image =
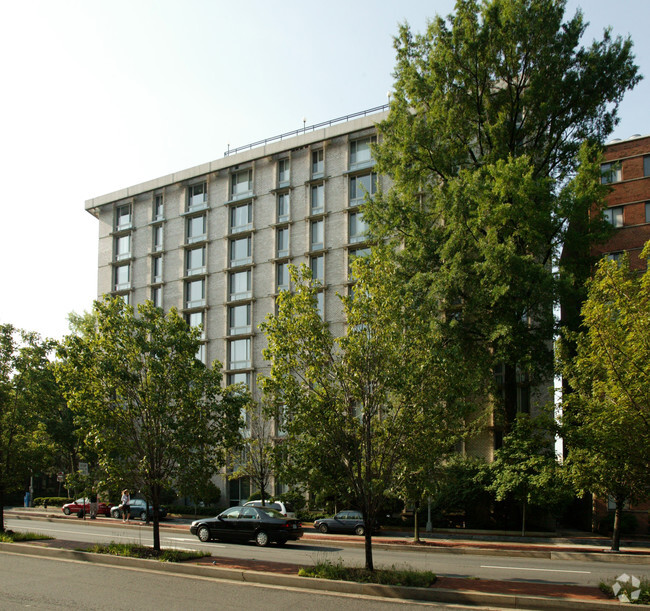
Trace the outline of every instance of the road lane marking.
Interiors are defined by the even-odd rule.
[[[481,565],[480,568],[502,569],[505,570],[524,570],[531,571],[554,572],[570,573],[585,574],[591,574],[591,571],[568,570],[562,569],[553,569],[537,568],[517,567],[501,566],[485,565]]]

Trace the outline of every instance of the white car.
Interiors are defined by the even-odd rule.
[[[291,519],[295,519],[296,515],[291,506],[281,501],[274,501],[266,500],[264,504],[265,507],[269,507],[276,510],[286,517]],[[258,507],[262,507],[262,501],[260,500],[247,501],[249,502],[244,503],[243,507],[249,506]]]

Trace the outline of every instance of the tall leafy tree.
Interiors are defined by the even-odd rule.
[[[650,333],[650,270],[640,275],[631,270],[626,256],[621,262],[602,260],[588,286],[588,297],[582,308],[583,331],[570,337],[576,344],[576,354],[572,358],[564,351],[562,362],[563,371],[574,391],[564,396],[564,434],[571,445],[567,463],[578,490],[615,498],[616,505],[612,549],[619,550],[621,514],[626,501],[636,501],[650,493]],[[650,241],[645,247],[642,257],[650,257]]]
[[[567,273],[555,274],[553,267],[563,243],[572,245],[573,260],[586,256],[588,241],[602,229],[602,221],[590,222],[589,207],[602,201],[602,193],[588,180],[580,179],[581,174],[597,175],[600,146],[617,122],[617,106],[624,93],[640,79],[633,59],[631,41],[612,37],[608,31],[588,48],[579,45],[586,26],[581,13],[564,22],[565,0],[458,0],[452,16],[432,19],[425,34],[414,35],[405,24],[394,41],[397,53],[394,94],[388,118],[378,126],[382,140],[375,150],[378,171],[391,177],[394,187],[366,204],[364,213],[375,235],[392,237],[400,243],[399,261],[410,282],[424,283],[431,316],[447,319],[446,334],[464,347],[466,356],[488,376],[496,363],[504,363],[504,416],[506,425],[513,422],[517,409],[517,372],[529,375],[532,383],[548,377],[552,367],[551,341],[555,328],[553,308],[565,288],[581,285],[573,276],[589,267],[573,263]]]
[[[213,475],[223,462],[225,449],[239,442],[240,408],[248,399],[240,392],[222,388],[222,375],[218,361],[210,369],[195,358],[200,343],[198,330],[190,328],[173,308],[167,315],[149,302],[138,306],[137,312],[118,297],[95,302],[92,314],[82,326],[82,332],[66,337],[60,349],[60,362],[57,373],[67,398],[86,433],[85,442],[97,451],[101,466],[111,482],[141,487],[153,506],[154,548],[160,550],[159,515],[162,489],[188,477],[188,472]]]
[[[5,495],[25,486],[30,474],[44,466],[50,448],[49,439],[42,424],[41,411],[43,404],[48,401],[51,377],[48,358],[52,349],[52,342],[40,338],[37,334],[19,330],[8,324],[1,324],[0,329],[0,531],[4,531],[4,513]]]
[[[318,284],[313,282],[308,269],[292,270],[295,292],[282,292],[279,298],[277,315],[269,315],[262,326],[268,341],[265,357],[271,362],[270,375],[263,380],[263,389],[282,407],[287,434],[284,445],[298,471],[307,475],[326,473],[326,481],[342,495],[351,499],[362,512],[366,524],[365,541],[366,568],[373,570],[372,531],[385,498],[397,485],[412,454],[408,446],[423,447],[428,439],[433,453],[438,443],[471,410],[470,402],[450,398],[462,395],[449,393],[446,385],[457,362],[455,348],[436,344],[434,320],[417,318],[418,308],[412,295],[399,289],[390,252],[376,249],[372,257],[356,260],[352,271],[357,281],[353,295],[342,299],[347,324],[344,335],[335,338],[317,311]],[[421,466],[410,463],[410,468],[416,472]]]

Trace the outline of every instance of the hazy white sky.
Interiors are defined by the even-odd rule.
[[[404,20],[419,32],[436,12],[445,15],[452,11],[454,0],[334,0],[316,5],[299,0],[239,0],[7,0],[0,6],[0,168],[2,172],[0,202],[0,321],[57,338],[66,333],[68,312],[89,310],[96,295],[97,221],[84,210],[85,199],[222,157],[224,150],[302,127],[304,116],[308,125],[383,104],[391,87],[394,56],[392,37]],[[585,42],[589,42],[610,24],[615,34],[632,35],[642,73],[650,73],[650,0],[568,0],[568,15],[581,5],[590,25]],[[621,121],[613,138],[650,133],[650,75],[625,100],[620,109]]]

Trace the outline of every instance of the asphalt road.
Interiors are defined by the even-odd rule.
[[[457,609],[461,607],[429,603],[420,603],[299,590],[295,589],[239,583],[205,578],[163,574],[133,568],[127,569],[76,562],[0,553],[0,607],[5,611],[23,610],[27,608],[38,610],[61,610],[82,609],[86,611],[110,611],[130,609],[147,610],[185,611],[195,609],[225,609],[238,610],[265,609],[343,611],[390,611],[427,606],[438,609]]]
[[[381,549],[374,548],[373,557],[377,568],[395,566],[431,571],[442,576],[467,577],[560,584],[597,585],[602,581],[612,582],[623,572],[646,578],[650,578],[650,565],[625,563],[548,559],[484,554],[480,555],[414,550],[406,548]],[[364,566],[364,547],[348,547],[333,541],[312,541],[305,539],[282,548],[273,545],[262,549],[252,544],[237,544],[214,542],[202,543],[187,530],[161,528],[162,547],[209,551],[212,555],[236,558],[250,558],[310,565],[320,560],[328,559],[334,562],[341,558],[346,564]],[[28,521],[6,518],[7,527],[16,531],[27,531],[43,533],[61,539],[86,542],[131,542],[147,545],[152,545],[152,528],[139,523],[128,528],[118,521],[110,526],[98,525],[90,521],[62,520],[54,522],[35,520]]]

